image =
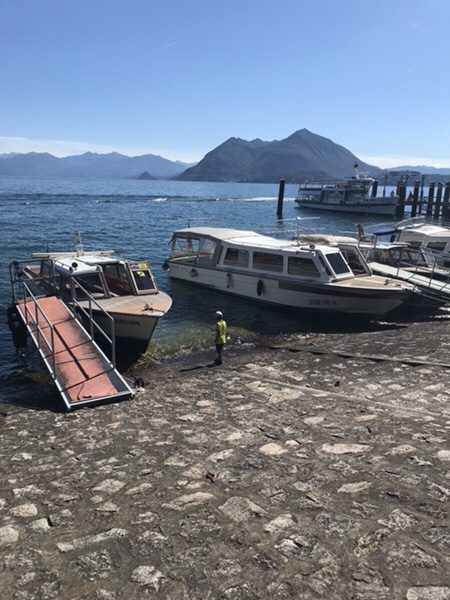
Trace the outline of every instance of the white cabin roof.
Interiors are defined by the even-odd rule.
[[[400,231],[402,233],[409,234],[413,233],[419,237],[450,237],[450,230],[444,227],[428,224],[422,224],[417,226],[406,227]]]
[[[200,227],[196,228],[188,228],[175,231],[175,235],[179,234],[188,237],[187,235],[208,237],[230,244],[255,248],[291,251],[319,249],[324,253],[332,253],[338,251],[337,249],[329,246],[316,244],[309,245],[309,243],[295,240],[283,240],[264,235],[251,231],[232,229],[205,227]]]
[[[110,256],[96,255],[84,255],[78,256],[64,257],[54,260],[55,267],[58,269],[70,272],[72,274],[76,274],[80,275],[83,274],[94,273],[98,270],[97,267],[106,264],[124,262],[116,258]]]

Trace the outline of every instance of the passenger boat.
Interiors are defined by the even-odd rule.
[[[374,215],[388,215],[392,216],[396,214],[399,201],[398,197],[393,194],[389,196],[377,196],[378,182],[366,174],[357,172],[356,176],[342,180],[335,180],[318,182],[314,181],[308,181],[299,185],[296,201],[299,208]]]
[[[423,251],[419,248],[411,248],[407,244],[397,243],[380,242],[376,237],[369,239],[365,237],[358,239],[350,237],[316,234],[303,234],[299,239],[304,243],[320,243],[332,245],[339,248],[352,270],[356,274],[369,271],[373,274],[409,283],[414,287],[413,292],[402,308],[407,308],[433,311],[450,301],[450,270],[439,266],[432,255]]]
[[[354,272],[338,247],[290,240],[280,240],[250,231],[204,227],[183,229],[176,231],[172,238],[170,255],[164,266],[169,272],[170,277],[231,294],[280,306],[318,311],[370,316],[384,315],[404,303],[412,292],[413,286],[373,275],[368,268],[359,273]]]
[[[13,293],[22,280],[33,286],[33,292],[36,297],[54,295],[63,299],[65,303],[74,307],[83,315],[91,313],[95,322],[110,336],[111,330],[110,319],[114,319],[114,327],[118,353],[131,359],[146,351],[158,320],[166,314],[172,303],[170,296],[158,289],[148,261],[140,260],[128,260],[117,257],[113,251],[85,252],[79,242],[75,252],[56,252],[34,253],[30,261],[10,263],[10,273]]]

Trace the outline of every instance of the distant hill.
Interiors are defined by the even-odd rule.
[[[190,168],[174,178],[179,180],[196,181],[272,182],[283,178],[290,182],[297,182],[307,179],[324,179],[348,177],[354,175],[354,164],[358,163],[360,170],[365,171],[374,176],[379,176],[383,173],[382,169],[363,162],[348,150],[329,139],[313,133],[305,129],[301,129],[285,139],[268,142],[257,139],[250,141],[232,137],[208,153],[196,166]]]
[[[404,172],[411,171],[418,172],[425,175],[450,175],[450,168],[437,168],[430,166],[423,165],[421,166],[404,166],[396,167],[389,170],[392,171],[406,171]]]
[[[47,153],[30,152],[25,154],[13,154],[9,156],[3,155],[3,160],[0,161],[0,175],[43,177],[106,178],[124,178],[139,177],[144,171],[154,178],[171,178],[184,171],[189,164],[178,161],[172,161],[156,155],[148,154],[140,156],[130,157],[114,152],[106,154],[100,154],[88,152],[83,154],[59,158]]]

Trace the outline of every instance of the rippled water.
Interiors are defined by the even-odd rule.
[[[355,222],[360,222],[362,218],[300,211],[294,205],[296,186],[286,185],[284,222],[277,222],[275,216],[278,186],[269,184],[243,184],[118,180],[52,180],[0,177],[0,222],[1,228],[0,265],[2,274],[0,288],[0,309],[5,316],[10,300],[8,268],[9,261],[26,259],[35,251],[73,249],[73,231],[81,231],[85,249],[113,249],[123,257],[150,259],[159,287],[173,296],[173,307],[166,317],[160,321],[151,344],[151,354],[158,356],[170,356],[178,352],[211,345],[213,330],[213,313],[218,307],[225,312],[233,341],[253,339],[260,334],[272,334],[317,328],[317,324],[299,316],[208,291],[200,294],[197,288],[170,280],[162,265],[168,254],[168,245],[173,231],[181,227],[202,225],[250,229],[280,237],[289,237],[299,228],[327,233],[353,233]],[[0,324],[1,343],[0,352],[0,385],[4,393],[17,395],[23,382],[20,372],[16,372],[17,362],[4,315]],[[365,223],[380,223],[380,217],[364,218]],[[303,217],[299,224],[294,219]]]

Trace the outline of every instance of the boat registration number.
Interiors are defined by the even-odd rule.
[[[308,305],[311,306],[337,306],[338,304],[336,300],[328,299],[309,299],[308,301]]]

